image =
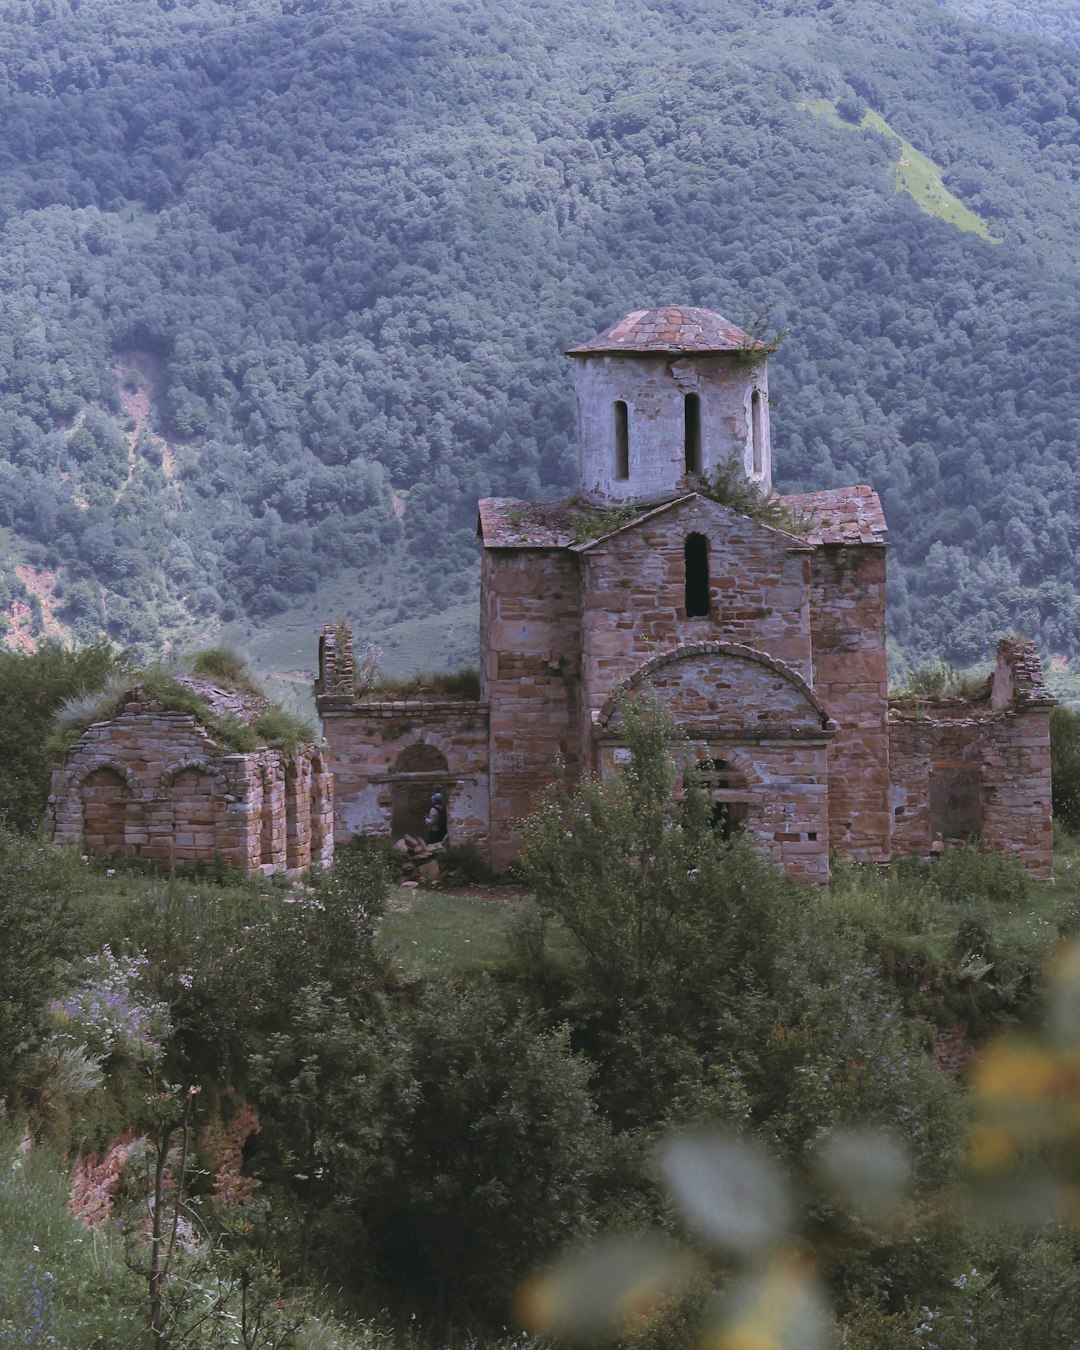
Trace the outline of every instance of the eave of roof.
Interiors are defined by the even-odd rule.
[[[565,502],[533,502],[510,498],[483,499],[479,504],[478,533],[487,549],[564,549],[577,553],[584,553],[605,541],[698,497],[724,510],[732,510],[699,493],[688,493],[652,506],[645,506],[630,519],[587,539],[579,539],[575,520],[596,508]],[[785,539],[793,551],[809,551],[817,541],[810,537],[792,534],[767,524],[755,522],[759,527]]]
[[[802,537],[811,545],[885,545],[887,526],[878,494],[867,485],[855,485],[808,493],[779,496],[780,503],[796,517],[807,517],[809,527]]]

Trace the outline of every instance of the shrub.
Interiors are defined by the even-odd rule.
[[[1080,834],[1080,711],[1059,706],[1052,709],[1050,716],[1050,740],[1052,783],[1052,806],[1054,818],[1072,834]]]
[[[210,680],[219,685],[235,689],[242,689],[250,685],[250,678],[246,661],[234,650],[225,646],[218,646],[197,652],[190,658],[190,670],[193,675]]]
[[[34,653],[0,651],[0,816],[19,829],[32,832],[40,828],[48,796],[52,759],[51,733],[53,718],[65,700],[100,689],[112,675],[125,669],[122,657],[105,641],[72,650],[52,641],[42,643]]]

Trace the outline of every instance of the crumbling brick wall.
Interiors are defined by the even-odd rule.
[[[332,807],[333,786],[322,756],[312,748],[291,756],[266,748],[240,755],[224,751],[193,715],[168,710],[133,691],[118,717],[90,726],[53,773],[46,826],[55,843],[75,846],[92,855],[118,855],[155,861],[167,868],[219,862],[245,873],[304,870],[313,863],[329,867],[333,856]]]
[[[1045,688],[1037,651],[1030,641],[1010,637],[999,644],[989,700],[980,702],[959,698],[931,700],[893,700],[890,706],[890,750],[893,853],[899,857],[929,857],[936,836],[962,837],[976,833],[983,844],[1011,856],[1032,875],[1050,881],[1053,877],[1049,712],[1055,701]]]

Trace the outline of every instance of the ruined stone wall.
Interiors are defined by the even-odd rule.
[[[46,826],[55,843],[77,846],[92,855],[117,854],[156,861],[168,868],[220,862],[246,873],[305,869],[312,861],[313,821],[318,819],[322,832],[316,859],[327,866],[332,859],[332,838],[325,823],[332,810],[333,786],[324,769],[318,777],[320,797],[316,811],[311,808],[313,751],[304,751],[289,761],[278,751],[264,749],[245,754],[224,754],[195,717],[134,700],[113,720],[90,726],[53,774]],[[288,813],[296,820],[290,856],[286,849]],[[293,797],[287,792],[287,763],[294,779]]]
[[[357,702],[347,696],[322,696],[317,701],[327,744],[325,778],[333,780],[333,833],[339,844],[354,835],[369,834],[392,837],[396,796],[425,798],[440,790],[446,797],[449,844],[472,842],[486,854],[489,843],[488,707],[485,703],[468,700]],[[426,746],[428,755],[415,753]],[[427,767],[411,768],[416,762]]]
[[[889,725],[893,852],[896,857],[929,857],[936,833],[948,838],[978,832],[984,844],[1016,859],[1032,876],[1052,880],[1053,872],[1048,709],[981,711],[963,705],[910,709],[894,703]]]
[[[819,546],[811,563],[810,618],[813,642],[814,689],[839,729],[830,747],[830,834],[832,845],[847,857],[862,861],[881,861],[890,855],[888,681],[885,640],[886,554],[882,546]]]
[[[534,794],[552,778],[557,756],[562,755],[571,778],[579,773],[585,760],[586,728],[581,715],[580,692],[581,611],[579,563],[573,552],[538,550],[486,550],[481,610],[483,679],[490,706],[491,848],[492,866],[501,871],[516,854],[515,823],[529,812]]]
[[[583,627],[583,661],[586,704],[590,712],[599,708],[615,687],[659,653],[677,646],[717,640],[746,645],[768,653],[810,680],[811,672],[808,550],[787,537],[699,496],[677,505],[603,541],[586,553]],[[704,618],[685,617],[686,537],[692,532],[708,538],[710,613]]]

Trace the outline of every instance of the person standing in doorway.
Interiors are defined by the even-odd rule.
[[[427,844],[443,843],[447,834],[447,816],[443,794],[438,792],[432,795],[430,808],[426,816],[425,821],[427,828]]]

